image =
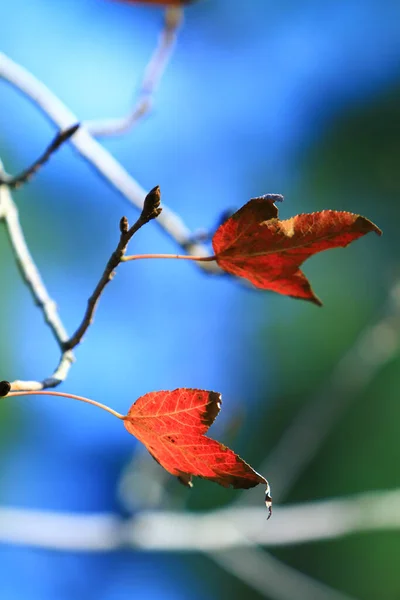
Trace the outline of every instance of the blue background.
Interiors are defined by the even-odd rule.
[[[187,386],[219,390],[225,403],[212,435],[231,445],[257,468],[287,423],[382,304],[393,276],[397,273],[398,158],[400,67],[399,0],[362,0],[330,1],[207,0],[188,7],[177,50],[157,93],[155,111],[133,131],[103,143],[147,190],[159,183],[164,202],[182,216],[191,229],[212,227],[224,209],[241,207],[250,197],[268,193],[285,194],[281,217],[328,208],[363,213],[385,230],[384,239],[367,237],[350,248],[314,258],[305,269],[326,306],[322,309],[270,294],[252,292],[226,278],[208,278],[190,262],[139,261],[121,268],[102,298],[94,324],[76,352],[77,360],[61,389],[94,398],[124,413],[143,392]],[[15,0],[2,6],[2,50],[49,86],[82,120],[123,115],[128,111],[160,29],[163,12],[154,7],[101,0]],[[0,460],[0,500],[3,505],[75,512],[113,511],[122,515],[147,506],[139,473],[127,494],[118,493],[118,482],[131,457],[143,452],[117,421],[101,411],[68,400],[52,398],[17,398],[1,404],[3,424]],[[124,213],[133,222],[137,213],[66,145],[29,184],[15,194],[29,246],[70,333],[80,321],[88,298],[118,238],[118,221]],[[252,592],[214,567],[208,572],[207,558],[128,553],[96,555],[52,553],[35,549],[3,546],[0,551],[0,597],[9,600],[164,598],[252,597]],[[0,268],[4,285],[0,301],[1,379],[42,379],[54,369],[59,351],[18,275],[3,231]],[[7,171],[15,174],[30,163],[54,136],[56,130],[31,103],[8,84],[0,82],[0,149]],[[359,407],[341,433],[343,448],[335,468],[338,443],[293,494],[292,501],[371,489],[370,472],[356,481],[364,460],[359,450],[368,432],[361,427],[367,411]],[[359,574],[332,568],[328,547],[317,570],[315,556],[280,553],[287,561],[362,598],[376,598],[382,574],[374,573],[362,581],[366,563],[360,563]],[[218,507],[238,497],[238,493],[198,481],[190,493],[156,471],[171,495],[159,501],[166,509],[170,496],[189,510]],[[135,236],[130,248],[134,252],[176,252],[176,245],[152,223]],[[372,468],[377,486],[391,487],[399,478],[393,453],[391,467],[381,469],[389,451],[384,447]],[[342,485],[328,476],[355,452]],[[383,600],[394,598],[400,587],[394,573],[387,577]],[[382,394],[394,407],[395,376]],[[356,423],[360,424],[359,445],[347,447]],[[387,420],[377,434],[388,440]]]

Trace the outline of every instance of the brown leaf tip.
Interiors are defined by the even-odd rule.
[[[309,301],[317,306],[322,307],[323,305],[323,303],[319,297],[315,294],[311,288],[310,289],[310,294],[311,294],[309,298],[302,298]],[[292,296],[296,299],[298,299],[298,297]]]
[[[219,413],[221,406],[222,402],[222,398],[220,393],[213,392],[209,392],[208,401],[203,419],[204,424],[208,425],[212,424]]]
[[[180,483],[185,486],[191,488],[193,488],[192,475],[182,472],[177,477]]]
[[[370,220],[362,216],[358,216],[358,217],[355,224],[359,232],[366,233],[373,231],[378,235],[381,236],[382,234],[382,230]]]
[[[268,511],[268,515],[267,520],[271,517],[272,513],[272,504],[273,504],[271,495],[270,494],[270,487],[268,483],[267,484],[265,495],[265,504]]]
[[[272,203],[279,202],[283,202],[284,198],[284,196],[280,194],[275,194],[269,193],[271,194],[266,194],[258,197],[252,198],[251,199],[251,200],[262,201],[269,201]]]

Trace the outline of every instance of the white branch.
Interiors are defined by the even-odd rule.
[[[183,19],[183,7],[171,6],[166,8],[165,13],[163,29],[157,46],[146,68],[144,76],[141,85],[137,102],[130,113],[126,117],[108,119],[85,121],[85,127],[90,134],[95,137],[118,135],[126,132],[147,114],[152,109],[153,97],[172,55],[176,41],[177,33]]]
[[[210,552],[259,545],[266,547],[286,546],[339,538],[356,533],[400,529],[400,490],[380,491],[365,493],[346,498],[275,507],[272,519],[267,522],[265,507],[238,507],[203,513],[191,513],[167,511],[144,511],[130,520],[124,521],[111,514],[78,514],[2,507],[0,511],[0,541],[41,547],[54,550],[89,551],[93,552],[128,547],[149,551],[189,551]]]
[[[132,205],[141,212],[146,191],[102,145],[93,138],[83,125],[69,141],[84,159],[112,186]],[[4,54],[0,52],[0,77],[8,82],[21,92],[37,106],[42,110],[46,117],[56,125],[59,130],[63,131],[80,121],[61,100],[48,88],[28,71],[13,61]],[[193,235],[181,218],[163,203],[163,211],[156,221],[174,241],[186,251],[196,255],[207,255],[207,248],[198,243],[193,243]],[[221,272],[215,262],[196,263],[201,268],[211,273],[217,273]]]
[[[63,351],[63,344],[70,338],[58,314],[56,303],[52,299],[48,293],[46,288],[27,246],[19,219],[18,210],[14,202],[10,191],[7,185],[0,185],[0,219],[4,221],[15,258],[23,278],[29,289],[35,302],[39,307],[43,314],[45,321],[51,330],[62,352],[60,361],[54,373],[43,381],[14,381],[11,385],[12,391],[23,390],[29,390],[36,391],[55,386],[64,381],[74,360],[74,356],[71,350]],[[3,172],[1,160],[0,162],[0,176]]]
[[[193,550],[204,551],[256,544],[271,547],[331,539],[357,532],[400,528],[400,490],[360,494],[351,498],[329,500],[290,506],[275,507],[272,519],[267,524],[265,508],[244,507],[232,508],[201,514],[158,512],[141,513],[130,529],[130,538],[133,545],[145,549],[186,551]]]
[[[61,551],[88,552],[99,552],[113,550],[121,547],[121,522],[118,518],[108,514],[87,514],[59,513],[16,508],[8,508],[2,507],[0,511],[0,538],[2,542]]]

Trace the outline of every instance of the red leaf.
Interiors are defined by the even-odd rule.
[[[317,304],[322,303],[314,293],[307,279],[299,267],[308,258],[318,252],[337,247],[344,247],[372,230],[381,235],[380,229],[366,218],[348,212],[328,210],[307,214],[301,214],[284,221],[278,220],[278,210],[274,202],[284,199],[277,195],[267,195],[252,199],[223,223],[217,230],[212,241],[216,260],[220,267],[231,274],[246,278],[258,288],[271,290],[281,294],[312,301]]]
[[[143,443],[154,458],[169,472],[179,478],[182,483],[191,486],[192,475],[215,481],[225,487],[231,487],[245,489],[253,487],[260,483],[267,485],[267,496],[269,491],[267,481],[231,450],[222,444],[204,435],[217,416],[221,406],[221,394],[195,389],[180,388],[173,391],[152,392],[141,397],[132,405],[124,422],[126,429]]]

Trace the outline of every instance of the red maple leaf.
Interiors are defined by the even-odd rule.
[[[192,486],[192,476],[197,476],[216,482],[225,487],[248,489],[262,483],[267,486],[266,501],[269,510],[271,506],[268,482],[242,459],[226,446],[204,435],[217,416],[221,407],[221,395],[214,392],[195,389],[180,388],[175,390],[148,393],[141,397],[133,404],[124,420],[126,429],[143,443],[156,461],[185,485]]]
[[[320,305],[322,303],[314,293],[309,282],[299,267],[308,258],[314,254],[331,248],[344,247],[372,230],[381,235],[380,229],[373,223],[364,217],[349,212],[328,210],[306,214],[301,214],[284,221],[278,220],[278,210],[274,202],[284,199],[278,195],[267,195],[252,199],[223,223],[214,234],[212,242],[216,260],[220,267],[229,273],[247,279],[258,288],[271,290],[281,294],[308,300]]]

